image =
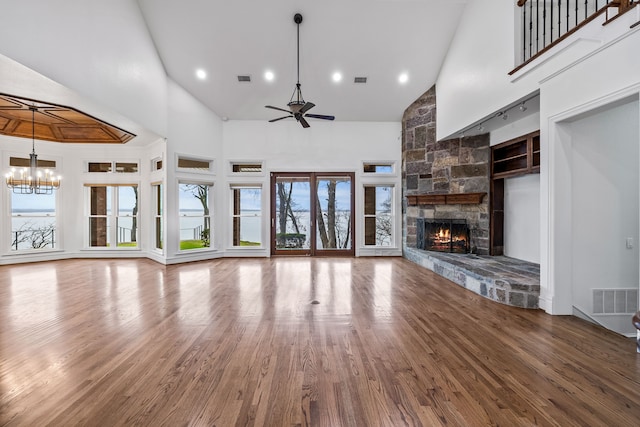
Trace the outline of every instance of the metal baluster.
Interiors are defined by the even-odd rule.
[[[562,0],[558,0],[558,38],[562,37],[561,36],[561,14]]]
[[[523,61],[524,63],[527,59],[526,54],[526,6],[523,5],[522,9],[523,13],[522,12],[523,17],[522,26],[522,31],[523,51]]]
[[[533,1],[529,1],[530,6],[530,10],[529,31],[529,57],[530,59],[533,55],[532,49],[533,31]]]
[[[542,31],[543,39],[543,49],[546,45],[546,1],[543,1],[543,33]]]
[[[551,9],[550,14],[550,43],[553,43],[553,13],[554,7],[553,3],[551,3],[550,7]]]
[[[585,16],[585,20],[587,19],[588,15],[588,0],[585,0],[585,5],[584,3],[585,7],[584,10]]]
[[[578,17],[579,9],[578,0],[575,0],[575,26],[579,25],[578,24]]]
[[[566,17],[566,32],[570,31],[569,30],[569,18],[570,14],[569,11],[570,3],[569,5],[570,1],[571,0],[567,0]]]
[[[536,54],[539,50],[539,21],[540,23],[539,15],[540,7],[539,9],[539,4],[540,3],[536,2]]]

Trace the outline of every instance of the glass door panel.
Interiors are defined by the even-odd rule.
[[[354,211],[353,173],[280,172],[271,174],[271,254],[279,255],[354,255],[355,251],[353,247]]]
[[[272,232],[272,246],[277,254],[308,254],[311,247],[311,217],[310,176],[301,176],[281,175],[276,177],[272,190],[275,198],[274,226]]]
[[[353,222],[353,203],[352,178],[348,175],[333,175],[329,176],[317,175],[316,182],[316,250],[343,251],[352,251]]]

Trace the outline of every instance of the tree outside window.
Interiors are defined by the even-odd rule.
[[[381,185],[379,186],[368,186],[364,187],[364,220],[365,230],[364,235],[365,245],[382,246],[388,246],[392,245],[393,228],[392,201],[393,187]]]
[[[180,250],[188,250],[209,248],[211,243],[212,235],[210,211],[210,194],[211,184],[180,183],[179,188],[180,242]]]

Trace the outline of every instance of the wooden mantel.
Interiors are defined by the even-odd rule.
[[[433,194],[411,195],[406,195],[408,206],[425,205],[434,205],[457,204],[481,204],[483,197],[488,193],[484,192],[480,192],[476,193],[467,193],[445,194]]]

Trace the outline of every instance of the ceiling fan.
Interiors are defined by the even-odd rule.
[[[300,66],[299,53],[300,49],[299,34],[299,26],[303,19],[302,15],[299,13],[294,14],[294,21],[297,25],[297,83],[289,103],[288,104],[289,110],[268,105],[267,104],[266,108],[272,109],[288,113],[288,115],[270,120],[268,122],[274,122],[289,118],[295,118],[305,128],[311,127],[305,119],[305,117],[327,120],[334,120],[335,116],[306,113],[316,105],[312,103],[304,101],[301,91],[301,86],[299,77],[300,71]]]

